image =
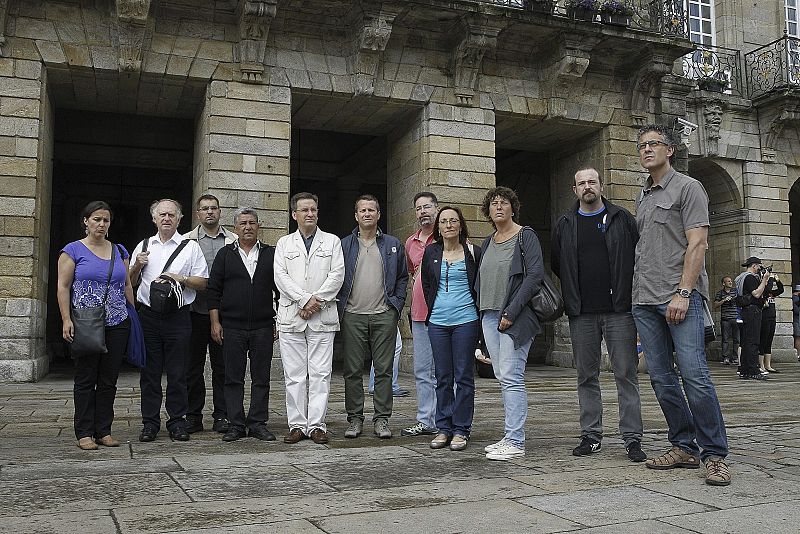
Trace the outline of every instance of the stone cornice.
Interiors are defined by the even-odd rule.
[[[241,77],[241,81],[245,83],[263,83],[264,75],[264,61],[267,39],[271,25],[277,13],[277,0],[240,0],[237,6],[236,15],[239,33],[239,42],[236,48]]]
[[[142,64],[142,55],[145,36],[147,30],[150,5],[150,0],[116,0],[117,14],[119,68],[120,72],[140,72]]]
[[[452,33],[458,36],[454,42],[451,63],[451,68],[456,104],[464,106],[471,106],[473,98],[477,89],[483,58],[486,52],[495,50],[497,46],[497,36],[506,26],[508,22],[491,17],[475,14],[467,14],[459,19]]]

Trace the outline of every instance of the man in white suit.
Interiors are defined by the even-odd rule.
[[[293,195],[290,200],[291,217],[298,223],[298,231],[279,239],[276,247],[274,265],[275,282],[280,292],[279,308],[277,312],[277,326],[286,386],[286,403],[289,432],[284,438],[285,443],[292,444],[308,437],[318,444],[328,443],[325,419],[327,410],[332,362],[334,336],[339,327],[336,297],[343,283],[345,268],[340,238],[318,228],[318,196],[304,192]]]

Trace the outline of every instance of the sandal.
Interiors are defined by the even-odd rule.
[[[659,470],[666,470],[676,468],[685,468],[694,469],[699,468],[701,462],[698,457],[683,450],[678,447],[673,447],[670,451],[658,457],[647,460],[645,465],[649,468]]]

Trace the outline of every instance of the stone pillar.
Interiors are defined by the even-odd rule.
[[[749,221],[744,227],[744,241],[742,249],[742,259],[752,256],[760,257],[765,265],[773,265],[774,272],[778,274],[785,285],[784,293],[777,300],[777,326],[772,348],[773,360],[780,362],[794,361],[795,353],[793,348],[791,288],[792,279],[791,264],[790,226],[782,222],[775,214],[787,213],[788,205],[789,182],[787,168],[785,164],[754,162],[750,161],[743,164],[743,189],[744,207],[748,211]]]
[[[194,198],[207,191],[219,197],[223,213],[223,223],[231,226],[233,211],[238,207],[246,206],[258,208],[261,239],[274,245],[278,238],[286,234],[288,226],[288,202],[290,167],[291,115],[291,96],[288,87],[247,84],[239,82],[214,80],[208,87],[205,105],[198,118],[195,152]]]
[[[53,112],[47,92],[46,72],[39,61],[0,57],[0,207],[0,324],[0,381],[36,381],[48,373],[49,359],[45,351],[45,323],[48,277],[49,262],[50,210],[52,182]]]

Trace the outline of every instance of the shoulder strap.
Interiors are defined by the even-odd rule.
[[[466,244],[469,252],[472,257],[473,261],[475,261],[474,247],[471,242],[467,242]]]
[[[168,259],[166,263],[163,268],[162,272],[167,272],[168,268],[188,243],[190,239],[184,239],[178,246]]]
[[[146,252],[148,249],[149,241],[149,237],[148,239],[147,237],[142,240],[142,252]]]
[[[105,290],[103,300],[103,307],[105,308],[107,301],[109,291],[110,287],[110,282],[112,277],[115,260],[116,255],[115,252],[115,246],[112,242],[111,245],[112,245],[110,262],[108,271]]]

